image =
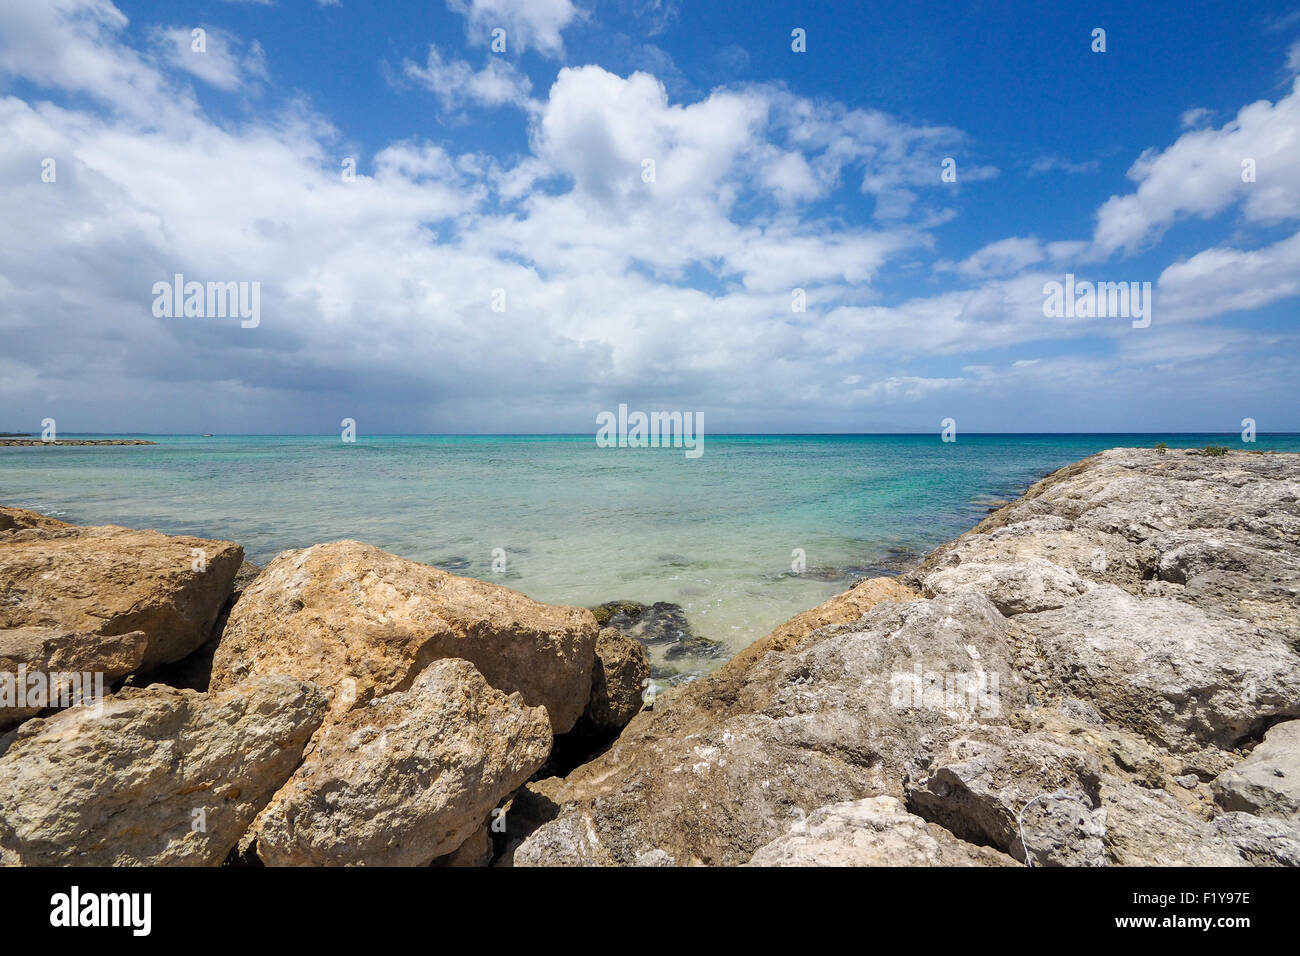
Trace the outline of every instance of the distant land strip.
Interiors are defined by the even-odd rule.
[[[66,439],[49,441],[33,438],[0,438],[0,446],[51,446],[124,445],[157,445],[157,442],[139,439]]]

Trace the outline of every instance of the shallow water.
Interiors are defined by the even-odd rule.
[[[1249,447],[1233,435],[962,435],[951,444],[934,435],[868,436],[707,436],[704,456],[688,460],[680,449],[598,448],[592,436],[359,436],[354,444],[333,437],[267,437],[111,436],[154,438],[159,446],[0,447],[0,503],[39,510],[75,523],[110,523],[237,540],[250,560],[265,565],[277,551],[343,538],[357,538],[403,556],[518,589],[539,600],[589,606],[615,599],[680,603],[695,634],[723,643],[732,654],[787,618],[847,588],[855,577],[886,573],[973,526],[998,499],[1009,499],[1052,470],[1103,449],[1120,445],[1190,447],[1218,444],[1255,450],[1300,451],[1300,435],[1262,435]],[[678,662],[685,672],[708,670],[715,661]],[[806,571],[792,572],[796,548],[805,554]],[[494,548],[505,557],[505,572],[494,570]]]

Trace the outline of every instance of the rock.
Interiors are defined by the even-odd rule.
[[[30,510],[16,508],[0,507],[0,540],[7,534],[28,529],[51,531],[66,529],[72,529],[74,526]]]
[[[679,865],[745,863],[761,846],[786,832],[794,819],[820,806],[877,795],[903,796],[903,779],[922,775],[930,751],[982,725],[1005,723],[1005,715],[1025,705],[1024,687],[1011,665],[1003,617],[980,594],[964,593],[929,601],[881,602],[856,623],[818,630],[791,653],[770,652],[740,672],[720,672],[657,697],[654,710],[640,712],[608,751],[571,773],[553,795],[561,815],[525,840],[514,856],[537,864],[582,861],[633,865],[639,856],[659,850]]]
[[[291,780],[277,793],[256,823],[257,855],[267,865],[347,865],[422,866],[463,846],[504,797],[520,786],[545,761],[551,745],[550,722],[543,707],[526,707],[518,694],[507,695],[491,687],[469,661],[444,658],[421,671],[409,689],[381,696],[326,725]]]
[[[795,616],[737,654],[723,668],[729,673],[739,674],[772,650],[786,652],[794,649],[819,628],[855,622],[882,600],[907,601],[920,599],[920,595],[901,584],[895,578],[878,577],[860,581],[851,588],[816,607]]]
[[[207,640],[242,559],[242,549],[234,543],[109,526],[89,527],[35,523],[8,510],[8,521],[28,523],[0,538],[0,592],[6,596],[0,604],[0,628],[38,626],[110,636],[143,630],[148,641],[141,667],[147,670],[182,658]]]
[[[908,806],[911,811],[972,843],[995,846],[1020,861],[1035,865],[1106,866],[1104,814],[1099,812],[1100,765],[1096,757],[1062,746],[1047,737],[1008,731],[989,733],[997,741],[960,739],[951,742],[930,776],[908,787]]]
[[[335,689],[330,711],[335,718],[382,695],[409,687],[416,675],[436,659],[459,658],[472,662],[492,686],[509,693],[518,691],[527,705],[545,705],[555,732],[569,731],[588,704],[598,628],[589,610],[542,604],[508,588],[456,576],[351,540],[279,553],[233,607],[212,665],[212,688],[222,689],[252,674],[288,673]]]
[[[643,689],[650,678],[649,658],[642,644],[614,628],[605,627],[600,630],[595,650],[590,699],[584,716],[598,732],[613,734],[622,729],[641,709]]]
[[[72,708],[48,718],[34,718],[0,739],[0,865],[155,866],[221,864],[260,809],[297,767],[305,745],[324,717],[327,699],[319,687],[285,677],[259,678],[213,696],[157,685],[144,689],[129,689],[107,699],[100,708]]]
[[[145,633],[138,630],[112,637],[45,626],[0,630],[0,727],[8,726],[34,716],[46,707],[71,706],[78,694],[89,698],[98,697],[112,684],[135,671],[142,662],[147,644]],[[19,698],[30,699],[30,676],[43,674],[39,706],[19,707]]]
[[[806,821],[795,824],[790,832],[763,846],[755,853],[747,866],[1015,866],[1015,860],[994,850],[962,841],[944,829],[906,811],[899,800],[887,795],[840,803],[815,810]]]
[[[179,661],[151,671],[134,675],[128,683],[137,686],[146,686],[151,683],[164,683],[175,687],[192,689],[207,692],[210,687],[213,661],[231,610],[247,588],[261,572],[261,568],[255,564],[246,560],[241,563],[233,581],[231,593],[217,617],[208,640],[196,650]]]
[[[668,602],[657,602],[648,606],[631,600],[618,600],[601,604],[591,610],[601,627],[614,628],[644,645],[652,647],[666,645],[663,654],[664,660],[699,659],[715,658],[725,653],[726,646],[693,633],[682,606]],[[655,676],[665,676],[669,672],[656,670]]]
[[[1300,828],[1291,822],[1273,818],[1255,816],[1244,812],[1228,812],[1213,820],[1214,842],[1229,845],[1243,862],[1251,865],[1296,867],[1300,866]]]
[[[1015,617],[1015,630],[1035,642],[1044,666],[1062,692],[1089,700],[1113,723],[1132,729],[1176,753],[1207,745],[1230,748],[1268,722],[1300,713],[1300,657],[1275,633],[1177,601],[1161,598],[1141,600],[1114,586],[1101,585],[1061,609]]]
[[[531,834],[513,853],[513,867],[599,867],[616,865],[616,861],[602,844],[591,817],[585,814],[573,814],[544,824]],[[671,858],[661,851],[665,860]],[[637,865],[634,857],[630,865]]]
[[[470,835],[461,846],[449,854],[434,860],[432,865],[441,867],[458,868],[475,868],[486,867],[491,864],[494,851],[488,822],[482,822]]]
[[[1289,721],[1273,726],[1247,758],[1217,777],[1211,785],[1217,802],[1227,810],[1279,817],[1300,823],[1300,721]]]
[[[1092,586],[1077,574],[1042,558],[1030,557],[1018,563],[993,563],[965,562],[956,567],[931,573],[923,581],[923,593],[928,597],[945,594],[964,588],[973,588],[985,593],[1002,614],[1009,616],[1060,608],[1088,590]]]

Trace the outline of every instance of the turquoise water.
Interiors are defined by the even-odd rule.
[[[341,538],[357,538],[406,557],[515,588],[540,600],[588,606],[615,599],[680,603],[695,632],[737,651],[789,617],[845,589],[856,576],[885,573],[968,529],[985,515],[992,499],[1012,498],[1048,472],[1097,451],[1118,445],[1189,447],[1219,444],[1256,450],[1300,451],[1300,435],[1262,435],[1249,447],[1233,435],[962,435],[952,444],[934,435],[804,436],[706,436],[704,456],[687,460],[680,449],[599,449],[591,436],[359,436],[354,444],[331,437],[265,437],[111,436],[154,438],[158,446],[0,447],[0,503],[30,508],[76,523],[111,523],[228,539],[242,543],[249,559],[263,565],[278,551]],[[805,552],[806,572],[792,574],[795,548]],[[493,570],[494,549],[505,551],[505,573]],[[687,663],[688,670],[707,670],[715,661]]]

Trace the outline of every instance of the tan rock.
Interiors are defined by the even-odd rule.
[[[284,677],[258,678],[213,696],[161,686],[125,690],[96,708],[72,708],[48,718],[34,718],[0,740],[0,865],[156,866],[221,864],[261,808],[297,767],[307,740],[320,724],[328,701],[316,686]]]
[[[30,525],[0,537],[0,591],[6,598],[0,605],[0,628],[39,626],[111,636],[142,630],[149,640],[141,666],[145,670],[183,658],[208,638],[242,559],[242,549],[234,543],[108,526],[87,527]]]
[[[649,656],[640,641],[626,636],[616,628],[602,628],[599,633],[593,666],[591,694],[585,717],[597,731],[613,733],[619,731],[640,711],[643,701],[643,691],[650,677]]]
[[[472,665],[460,659],[438,660],[419,674],[410,689],[382,696],[324,726],[297,773],[274,798],[256,822],[257,856],[268,865],[358,865],[423,866],[463,845],[484,822],[491,810],[547,760],[551,742],[550,724],[544,708],[525,706],[518,694],[507,695],[490,687]]]
[[[8,726],[33,716],[46,707],[68,706],[76,693],[89,697],[96,696],[114,682],[134,672],[142,663],[147,643],[146,635],[140,630],[110,637],[45,626],[0,630],[0,727]],[[17,706],[21,690],[19,674],[43,674],[43,706]],[[8,700],[9,681],[16,696]]]
[[[848,590],[809,610],[799,614],[780,625],[767,635],[747,647],[730,660],[721,670],[729,674],[739,674],[771,651],[789,651],[800,645],[817,629],[828,626],[855,622],[881,601],[908,601],[920,599],[921,595],[902,585],[896,578],[878,577],[860,581]]]
[[[493,687],[522,695],[525,704],[546,706],[555,733],[569,731],[588,703],[598,627],[590,610],[542,604],[510,589],[451,574],[354,541],[341,541],[279,554],[245,591],[231,612],[213,662],[211,688],[222,689],[252,674],[288,674],[335,689],[330,711],[335,717],[376,697],[407,688],[418,673],[435,660],[453,657],[471,661]]]
[[[74,528],[66,523],[30,510],[16,508],[0,507],[0,537],[28,529],[32,529],[48,531]]]

